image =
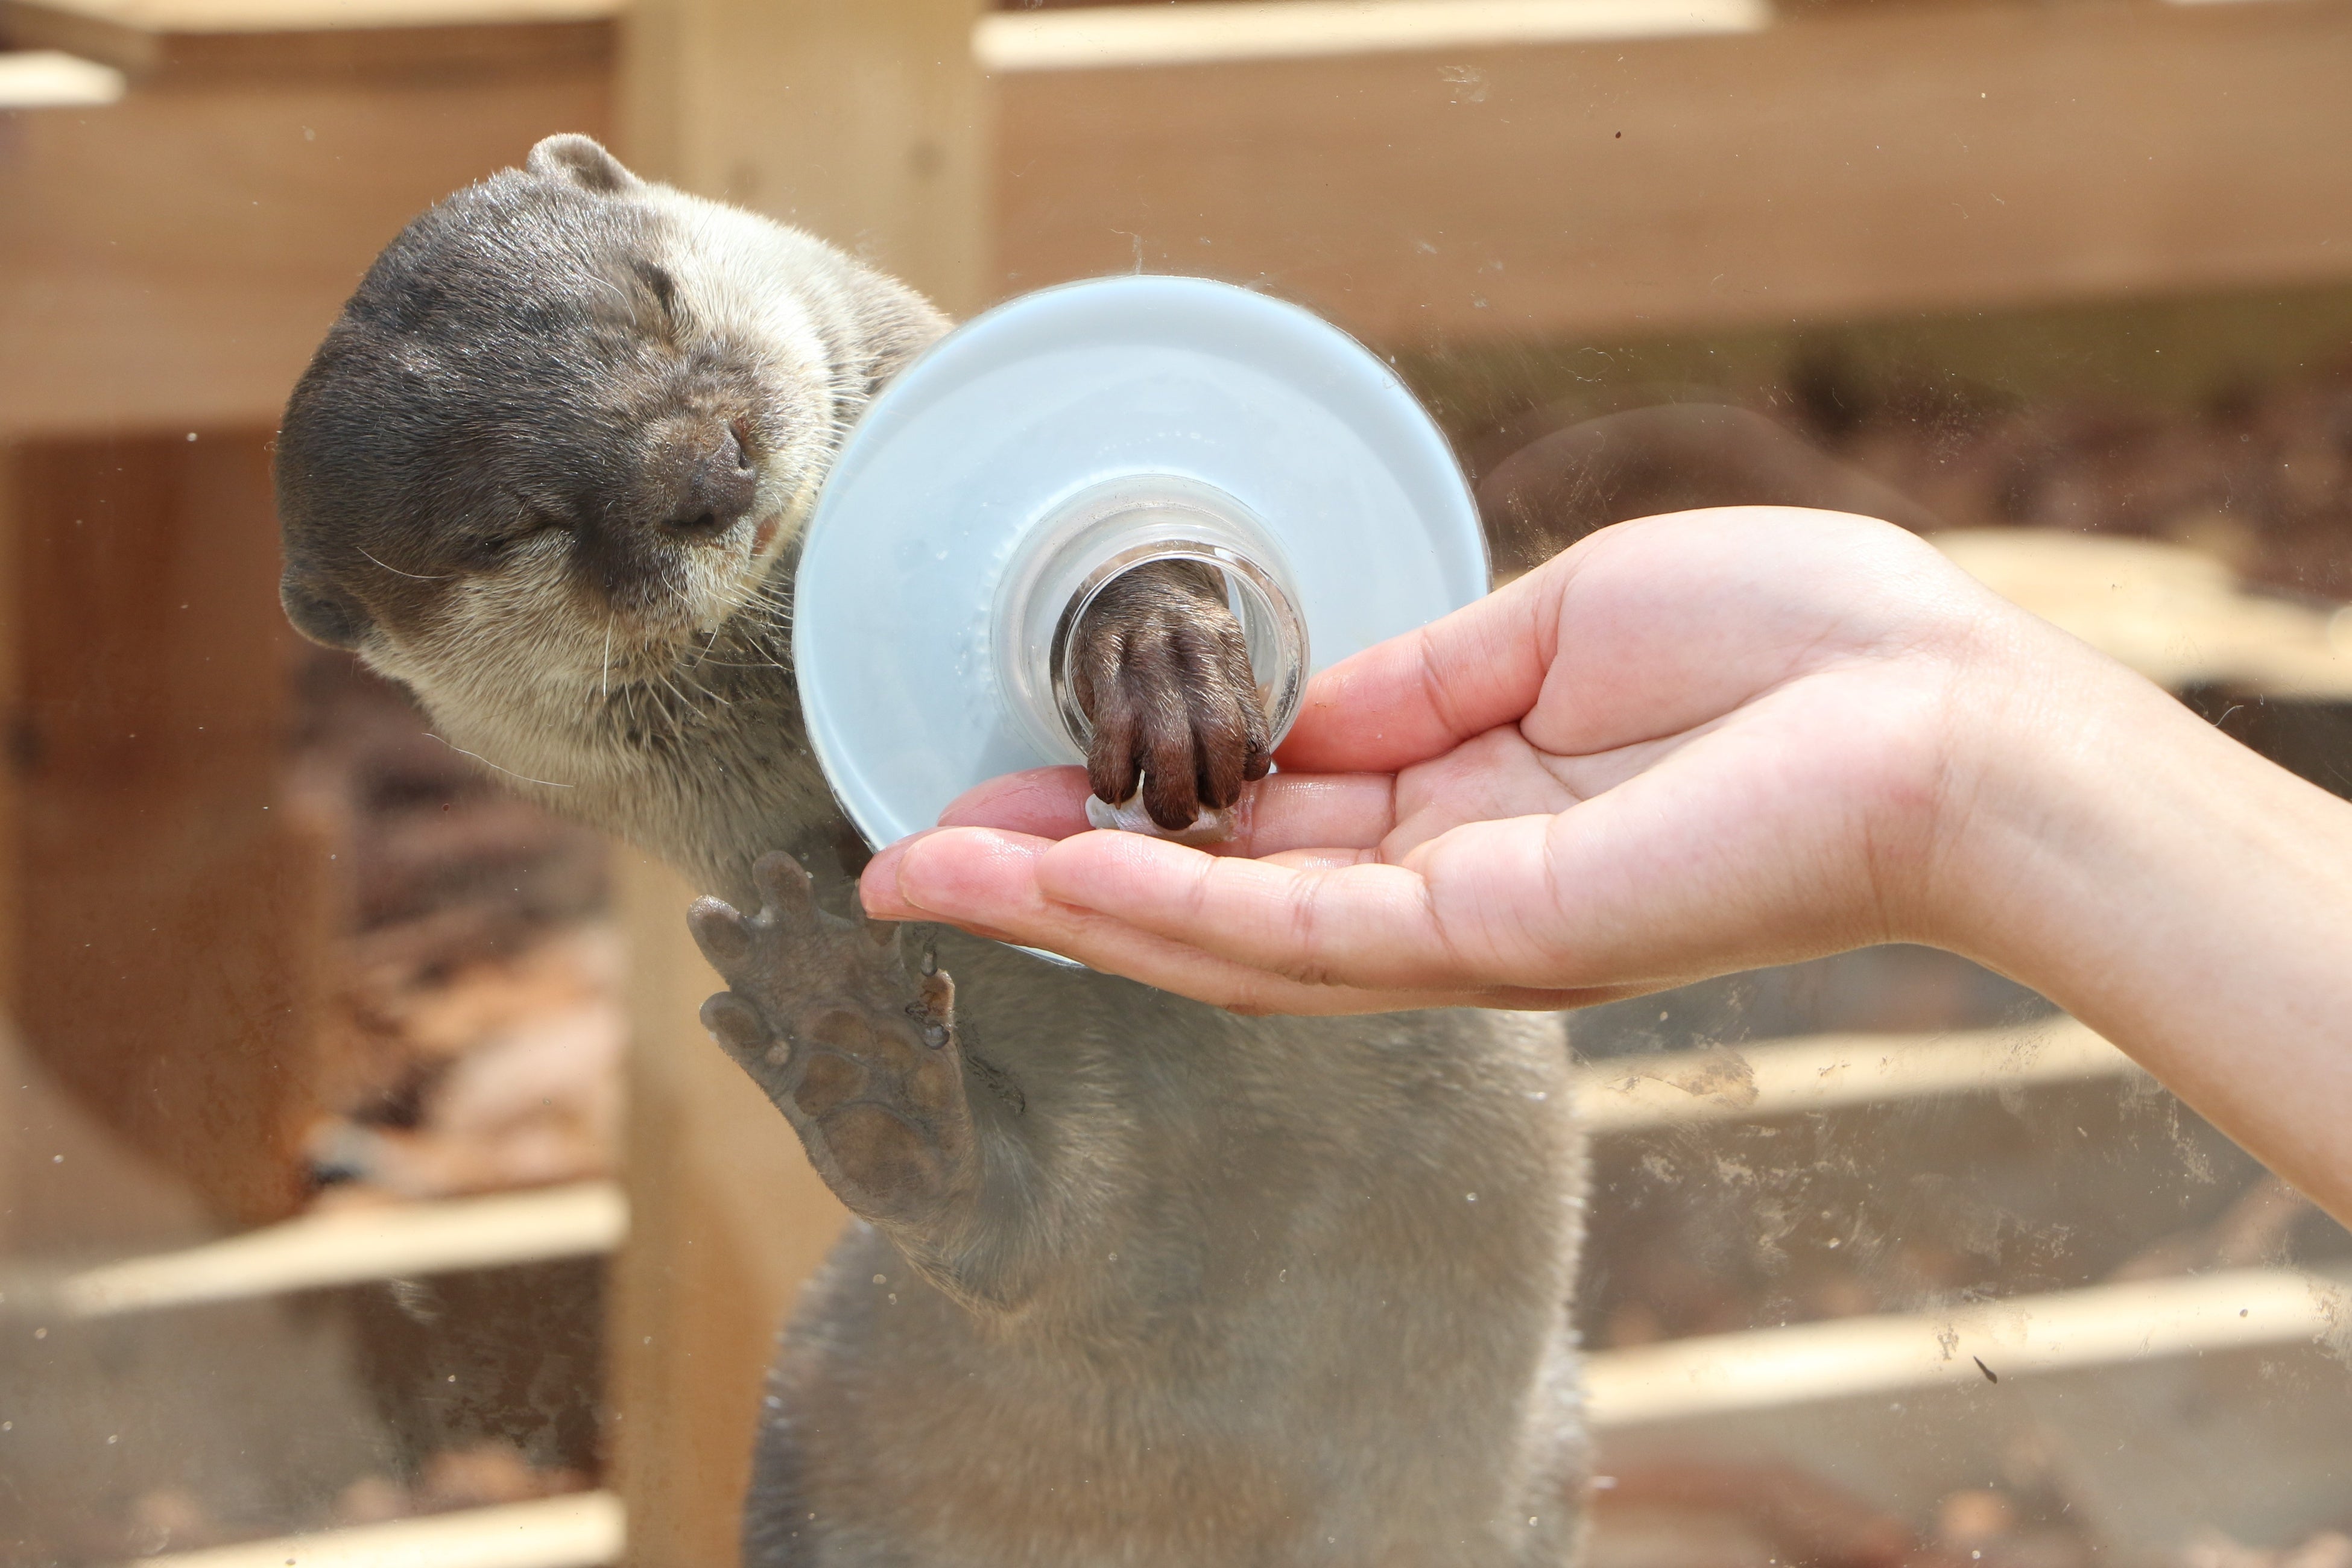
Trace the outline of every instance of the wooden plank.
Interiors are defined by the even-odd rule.
[[[1746,36],[1011,73],[999,77],[998,288],[1010,290],[1140,267],[1260,282],[1377,342],[1591,337],[2340,279],[2352,274],[2352,3],[2303,1],[2211,6],[1976,5],[1827,8]]]
[[[0,111],[43,108],[91,107],[113,103],[122,96],[127,83],[119,69],[57,50],[28,50],[0,54]]]
[[[592,1491],[507,1505],[138,1559],[143,1568],[603,1568],[621,1557],[625,1530],[621,1502],[610,1492]]]
[[[140,1151],[177,1172],[225,1215],[250,1222],[284,1216],[302,1195],[301,1129],[312,1111],[313,1049],[324,990],[324,946],[335,926],[327,831],[280,792],[290,635],[275,603],[276,528],[268,472],[268,430],[214,430],[172,437],[43,443],[16,451],[10,506],[16,569],[5,584],[16,689],[9,714],[17,810],[5,853],[14,872],[16,1009],[24,1044],[80,1102]]]
[[[1875,1315],[1686,1339],[1591,1355],[1585,1363],[1588,1406],[1594,1427],[1604,1430],[1911,1388],[1974,1385],[1986,1380],[1978,1360],[2001,1378],[2255,1346],[2339,1341],[2352,1290],[2343,1279],[2279,1268],[2252,1268],[2016,1297],[1917,1313]]]
[[[634,1019],[625,1176],[634,1224],[614,1274],[613,1450],[630,1522],[631,1561],[650,1565],[733,1563],[761,1394],[779,1323],[845,1217],[781,1116],[699,1030],[696,1009],[718,984],[683,928],[689,889],[671,873],[625,854],[617,892],[632,950]],[[806,226],[915,284],[952,312],[969,311],[985,300],[988,101],[968,46],[981,0],[646,0],[632,13],[623,59],[621,154],[646,174]]]
[[[63,1311],[77,1318],[98,1318],[328,1287],[604,1254],[617,1247],[627,1230],[626,1202],[616,1182],[591,1181],[537,1190],[457,1199],[331,1208],[192,1247],[121,1260],[73,1273],[45,1294]]]
[[[1769,23],[1772,11],[1760,0],[1224,0],[1184,6],[1097,5],[1043,11],[1002,11],[982,18],[974,28],[973,49],[982,68],[996,73],[1237,61],[1648,38],[1759,31]]]
[[[322,4],[320,0],[0,0],[0,34],[19,47],[67,51],[145,79],[213,78],[440,74],[547,69],[566,65],[608,66],[614,51],[612,21],[619,0],[354,0],[350,4]]]
[[[632,13],[624,63],[621,137],[626,157],[644,173],[805,227],[904,279],[953,314],[967,314],[993,297],[986,238],[992,183],[991,98],[971,56],[971,31],[986,6],[979,0],[866,0],[851,6],[821,0],[647,0]]]
[[[628,1500],[634,1563],[719,1565],[737,1562],[740,1517],[764,1379],[781,1322],[847,1218],[778,1111],[698,1026],[698,1005],[723,985],[695,949],[682,917],[693,893],[672,871],[633,852],[620,851],[615,896],[631,939],[632,1019],[624,1165],[633,1226],[612,1272],[609,1340],[613,1362],[610,1436],[619,1487]]]
[[[20,1008],[22,979],[19,967],[25,868],[20,849],[24,829],[22,764],[29,737],[24,716],[25,681],[24,658],[26,605],[21,595],[5,586],[22,581],[21,526],[25,498],[22,492],[20,455],[15,448],[0,442],[0,1026],[11,1028]],[[17,1047],[13,1037],[0,1054],[0,1064],[6,1064]]]
[[[2077,1021],[2062,1017],[2036,1026],[1940,1035],[1832,1035],[1759,1042],[1726,1049],[1611,1058],[1580,1068],[1576,1090],[1581,1120],[1595,1135],[1646,1131],[1667,1126],[1766,1120],[1850,1106],[1946,1094],[1984,1092],[2125,1076],[2139,1070],[2119,1051]]]
[[[1932,540],[1950,559],[1993,590],[2171,689],[2217,685],[2272,698],[2352,702],[2352,606],[2316,605],[2251,592],[2222,563],[2180,545],[2160,541],[2012,528],[1948,531]]]
[[[368,263],[411,216],[444,195],[522,157],[540,136],[560,131],[607,132],[610,82],[601,63],[552,69],[453,73],[410,79],[247,80],[136,89],[110,108],[29,110],[6,116],[8,153],[0,164],[0,439],[102,430],[275,425],[288,392]]]

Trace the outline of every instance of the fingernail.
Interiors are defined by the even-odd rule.
[[[894,870],[897,896],[929,918],[957,921],[1002,914],[1009,903],[1017,903],[1034,874],[1031,868],[1045,843],[983,827],[934,829],[904,842]]]
[[[859,896],[865,911],[873,918],[894,920],[920,918],[923,911],[908,900],[900,883],[900,868],[907,848],[929,830],[924,830],[885,847],[871,859],[860,875]]]

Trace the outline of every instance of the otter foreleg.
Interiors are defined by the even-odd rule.
[[[1227,604],[1223,579],[1215,569],[1192,561],[1161,561],[1138,567],[1106,584],[1076,631],[1071,656],[1075,694],[1093,726],[1087,761],[1090,785],[1097,798],[1115,806],[1139,794],[1152,823],[1171,834],[1191,827],[1202,811],[1220,811],[1237,803],[1244,782],[1264,777],[1269,768],[1268,729],[1242,627]]]
[[[748,919],[717,898],[698,900],[688,920],[699,947],[731,987],[703,1005],[702,1022],[793,1123],[820,1174],[851,1210],[892,1236],[919,1263],[943,1231],[955,1229],[980,1189],[980,1157],[954,1016],[953,981],[926,960],[919,976],[910,978],[902,961],[899,926],[835,918],[815,905],[809,875],[787,855],[771,854],[759,860],[752,876],[764,907]]]

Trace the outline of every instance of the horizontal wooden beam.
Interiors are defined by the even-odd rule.
[[[141,1568],[600,1568],[621,1560],[626,1527],[620,1499],[609,1491],[590,1491],[530,1501],[139,1559]]]
[[[2250,591],[2222,563],[2189,548],[2160,541],[2071,533],[2044,528],[1955,530],[1933,537],[1945,554],[1991,589],[2172,690],[2209,685],[2294,700],[2352,702],[2352,606],[2315,605]]]
[[[1367,21],[1279,58],[1259,5],[1118,8],[1198,34],[1183,46],[1120,35],[1117,65],[1068,64],[1087,11],[986,18],[980,44],[998,64],[992,260],[979,298],[1139,266],[1260,282],[1379,343],[1583,339],[2352,279],[2352,95],[2340,89],[2352,43],[2352,0],[2259,0],[2231,5],[1980,4],[1823,8],[1735,36],[1405,47],[1394,18],[1420,16],[1426,0],[1332,6],[1307,0],[1300,14],[1375,18],[1396,36],[1371,48]],[[322,26],[316,0],[0,0],[12,39],[72,49],[129,73],[131,91],[112,107],[15,110],[0,180],[1,435],[268,420],[362,268],[410,215],[561,130],[608,131],[611,27],[597,0],[446,0],[410,26]],[[1202,47],[1208,24],[1226,28],[1223,58],[1162,64]]]
[[[29,49],[0,54],[0,112],[26,110],[102,106],[121,100],[127,87],[123,72],[111,67],[54,49]]]
[[[443,195],[523,158],[538,137],[558,131],[607,132],[611,88],[603,61],[572,61],[553,68],[414,77],[310,75],[136,88],[109,108],[30,110],[6,115],[7,152],[0,168],[0,438],[244,425],[274,429],[290,388],[369,262],[410,218]]]
[[[516,68],[545,69],[563,63],[609,64],[614,46],[612,23],[620,0],[352,0],[347,5],[312,0],[0,0],[0,35],[16,47],[64,50],[148,79],[230,77],[248,79],[301,72],[352,74],[472,74]]]
[[[1742,36],[1442,48],[1289,58],[1000,71],[1000,282],[1009,291],[1139,267],[1260,283],[1383,345],[1459,340],[1615,338],[1657,331],[2042,304],[2143,293],[2280,286],[2352,278],[2352,0],[2192,5],[1984,3],[1822,8]]]
[[[1912,1388],[1977,1385],[1988,1380],[2252,1347],[2317,1342],[2336,1333],[2352,1296],[2344,1279],[2278,1268],[2255,1268],[2022,1296],[1917,1313],[1874,1315],[1681,1340],[1594,1354],[1586,1363],[1587,1407],[1595,1428],[1606,1429],[1712,1416]]]
[[[592,1181],[540,1190],[432,1202],[332,1208],[189,1248],[113,1262],[72,1274],[44,1295],[70,1316],[94,1318],[342,1285],[609,1253],[627,1232],[627,1205],[617,1183]]]
[[[1577,1098],[1581,1119],[1594,1134],[1617,1134],[1672,1126],[1738,1121],[1759,1121],[1849,1106],[1945,1094],[1983,1092],[2128,1075],[2137,1070],[2121,1052],[2074,1019],[2060,1017],[2036,1026],[1937,1035],[1825,1035],[1759,1042],[1730,1048],[1603,1059],[1578,1070]]]
[[[1001,11],[979,20],[973,31],[973,51],[980,67],[994,72],[1193,64],[1708,35],[1760,30],[1771,18],[1767,0],[1223,0],[1175,6],[1098,5],[1041,11]]]

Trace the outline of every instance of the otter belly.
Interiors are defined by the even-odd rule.
[[[748,1564],[791,1565],[1330,1564],[1478,1568],[1567,1563],[1577,1542],[1586,1464],[1568,1314],[1581,1209],[1581,1152],[1565,1099],[1567,1056],[1556,1027],[1451,1014],[1379,1023],[1240,1022],[1217,1014],[1171,1080],[1151,1041],[1130,1034],[1118,1051],[1070,1048],[1063,1068],[1115,1080],[1079,1102],[1133,1109],[1126,1091],[1154,1090],[1144,1149],[1107,1135],[1099,1143],[1153,1162],[1119,1173],[1120,1200],[1084,1215],[1031,1293],[1011,1307],[976,1309],[937,1288],[879,1231],[854,1226],[803,1300],[772,1375],[745,1525]],[[1025,1085],[1047,1064],[1011,1050]]]

